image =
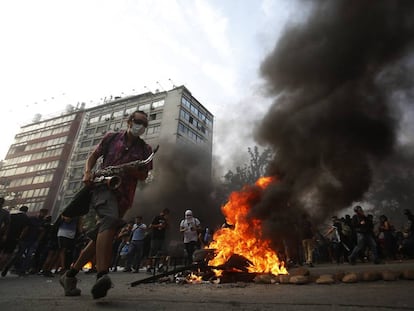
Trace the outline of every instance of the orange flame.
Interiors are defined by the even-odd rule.
[[[218,266],[227,262],[231,255],[235,254],[241,255],[253,263],[247,268],[249,272],[267,273],[271,273],[275,275],[282,274],[288,274],[283,262],[279,261],[277,254],[270,248],[270,241],[262,238],[261,220],[257,219],[248,219],[247,216],[253,202],[258,202],[264,189],[266,189],[270,183],[275,182],[275,179],[271,177],[262,177],[257,180],[254,186],[245,186],[241,191],[231,193],[229,200],[221,209],[228,223],[235,227],[229,228],[222,228],[215,232],[213,239],[209,247],[216,250],[216,254],[214,258],[209,261],[209,265]]]
[[[92,261],[91,263],[90,261],[86,263],[83,267],[84,270],[87,270],[92,268]]]
[[[192,274],[188,275],[186,279],[187,283],[193,283],[191,284],[197,283],[197,284],[202,282],[202,276],[198,276],[197,274],[191,273]]]

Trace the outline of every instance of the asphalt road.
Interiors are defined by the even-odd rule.
[[[115,285],[109,292],[107,297],[94,301],[89,291],[95,280],[95,275],[87,274],[81,272],[78,276],[80,280],[77,286],[82,289],[82,295],[78,297],[65,297],[57,276],[53,278],[47,278],[35,275],[24,277],[19,277],[9,273],[6,277],[0,278],[0,310],[57,310],[136,310],[245,310],[316,310],[320,311],[329,310],[414,310],[414,281],[410,280],[360,282],[352,284],[338,283],[330,285],[319,285],[313,282],[307,285],[238,283],[214,284],[209,283],[195,284],[158,283],[142,284],[132,287],[130,283],[150,276],[144,272],[135,274],[120,272],[109,273]],[[378,265],[360,264],[355,266],[330,264],[318,265],[310,269],[311,275],[332,274],[339,271],[347,272],[378,271],[391,270],[395,271],[414,270],[414,261],[403,261]]]

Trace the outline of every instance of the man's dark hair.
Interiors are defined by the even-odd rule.
[[[148,114],[145,112],[141,110],[137,110],[133,112],[129,115],[128,120],[128,121],[132,121],[132,118],[133,120],[135,114],[138,113],[142,114],[146,117],[148,118]]]
[[[5,201],[6,200],[2,197],[0,197],[0,207],[2,207]]]
[[[354,211],[357,212],[358,211],[362,211],[362,207],[358,205],[354,207]]]
[[[28,211],[28,207],[24,205],[20,207],[19,210],[19,211],[26,212]]]

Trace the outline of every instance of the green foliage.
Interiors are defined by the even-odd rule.
[[[247,151],[250,157],[249,163],[247,163],[241,166],[237,166],[234,171],[230,169],[224,176],[224,185],[228,193],[240,189],[246,185],[255,183],[258,178],[265,176],[266,170],[273,156],[271,149],[267,148],[260,152],[258,147],[254,146],[253,148],[248,147]]]

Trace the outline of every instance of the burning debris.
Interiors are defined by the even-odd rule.
[[[214,234],[212,243],[208,247],[216,249],[216,253],[213,259],[208,264],[212,266],[228,266],[244,272],[271,273],[276,275],[281,274],[286,274],[287,272],[282,261],[280,261],[275,251],[273,250],[269,241],[263,238],[262,231],[262,221],[256,218],[248,217],[251,208],[261,200],[264,192],[269,185],[275,181],[271,178],[260,178],[254,186],[247,186],[241,191],[232,193],[228,202],[222,207],[222,211],[225,216],[227,222],[233,225],[232,228],[222,228]]]

